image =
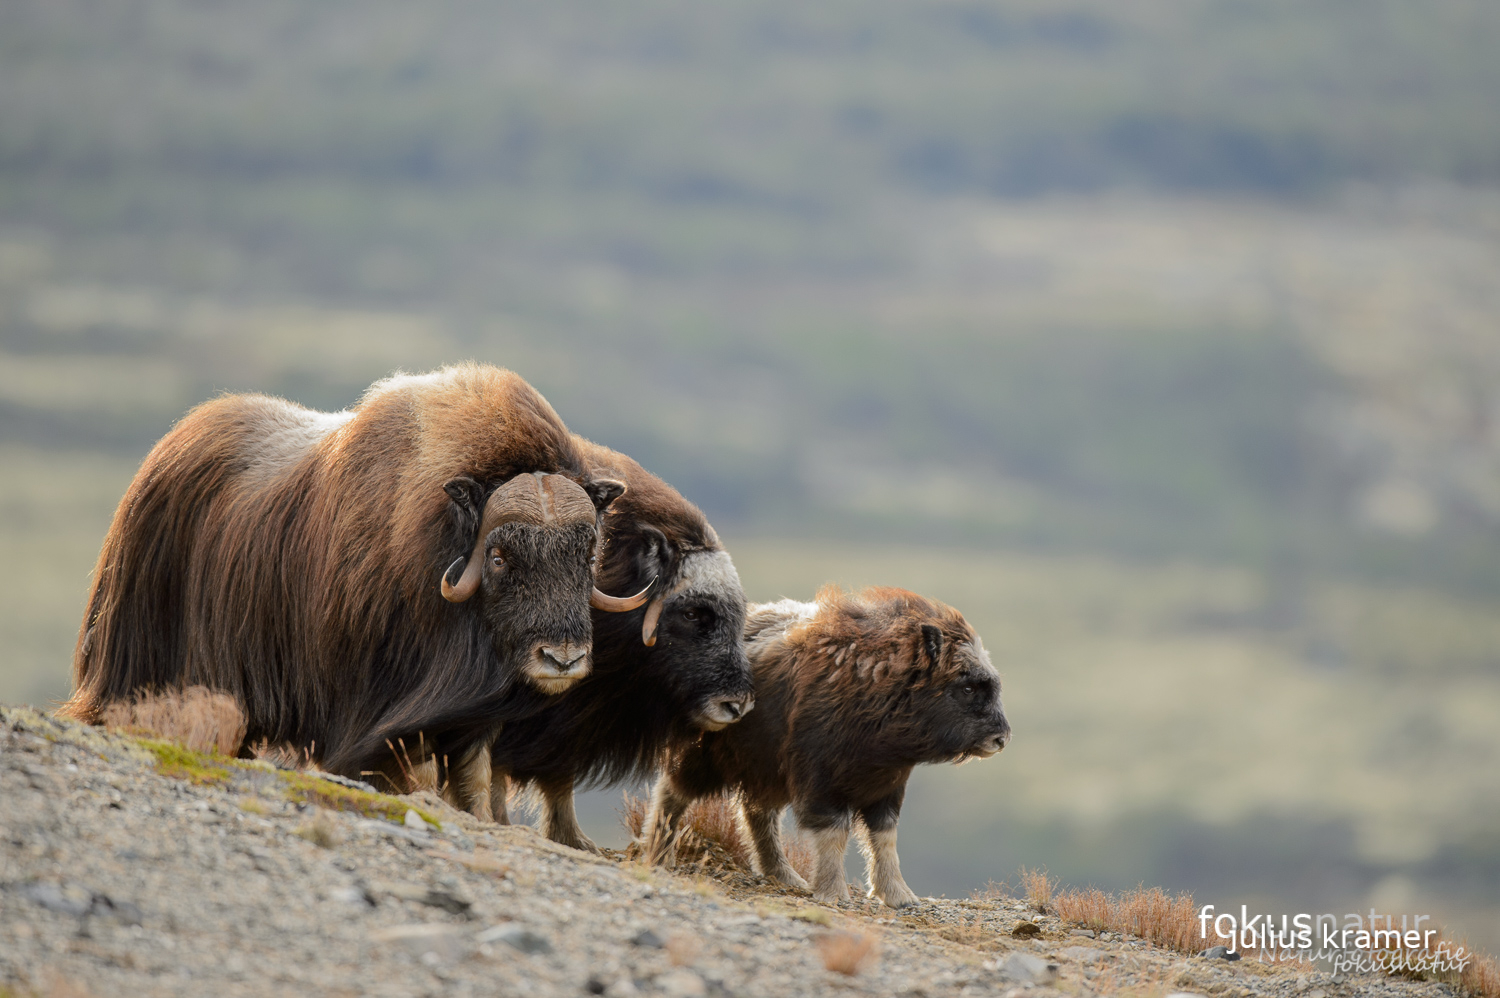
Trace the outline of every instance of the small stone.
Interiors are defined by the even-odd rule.
[[[1326,998],[1326,993],[1323,989],[1315,989],[1307,993],[1307,998]]]
[[[376,905],[376,900],[363,888],[356,886],[349,886],[333,890],[329,896],[330,900],[347,904],[372,907]]]
[[[510,924],[503,924],[481,932],[476,938],[479,943],[503,943],[520,952],[528,954],[547,954],[553,951],[552,943],[544,936],[526,927]]]
[[[1048,984],[1056,980],[1058,975],[1058,965],[1029,954],[1015,952],[1008,957],[996,968],[1006,978],[1023,984],[1028,983],[1036,985]]]
[[[679,968],[658,976],[654,981],[666,994],[680,996],[701,996],[707,994],[707,986],[703,979],[689,970]]]
[[[608,986],[603,993],[606,998],[633,998],[641,993],[632,980],[628,977],[622,977]]]
[[[1016,938],[1034,938],[1040,935],[1042,930],[1036,923],[1029,921],[1022,921],[1015,926],[1011,931],[1011,935]]]
[[[1113,960],[1114,956],[1096,948],[1079,946],[1073,946],[1061,950],[1062,954],[1072,960],[1079,963],[1093,963],[1105,960]]]
[[[419,830],[425,832],[429,831],[429,827],[426,821],[413,809],[408,809],[405,814],[403,824],[408,828]]]
[[[666,944],[665,940],[649,928],[643,928],[629,939],[630,943],[638,947],[656,949],[664,949]]]
[[[80,917],[89,913],[93,905],[93,896],[91,892],[72,887],[66,887],[51,883],[36,881],[23,886],[20,892],[22,896],[48,910],[75,917]]]
[[[430,966],[432,962],[425,955],[432,952],[440,963],[459,959],[464,955],[468,947],[460,932],[455,927],[444,924],[417,923],[389,927],[372,932],[370,938],[376,942],[398,945],[416,955]]]
[[[1070,936],[1080,936],[1090,938],[1096,938],[1096,935],[1094,931],[1089,929],[1075,929],[1070,932]]]

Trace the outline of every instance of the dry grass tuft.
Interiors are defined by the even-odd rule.
[[[109,728],[179,743],[195,752],[234,756],[240,751],[247,729],[244,713],[234,697],[198,685],[179,692],[145,693],[132,702],[121,701],[110,704],[103,711],[103,722]]]
[[[1160,888],[1141,888],[1123,893],[1117,897],[1094,888],[1065,891],[1052,901],[1057,913],[1063,919],[1094,929],[1132,934],[1158,945],[1192,955],[1211,945],[1201,935],[1196,906],[1191,894],[1182,893],[1173,898]]]
[[[716,796],[697,801],[686,812],[681,823],[676,855],[678,866],[692,872],[715,873],[728,869],[750,872],[753,868],[751,847],[741,821],[739,805],[732,797]],[[810,879],[815,865],[816,854],[810,838],[798,830],[783,835],[783,849],[791,866],[805,878]],[[620,813],[622,823],[634,839],[639,841],[649,803],[646,799],[625,792]]]
[[[1500,998],[1500,963],[1495,958],[1476,954],[1474,958],[1465,968],[1460,977],[1459,983],[1464,992],[1474,998]]]
[[[1026,899],[1037,912],[1046,913],[1051,910],[1056,883],[1049,875],[1045,867],[1039,870],[1022,866],[1019,870],[1022,891]]]
[[[838,931],[821,935],[815,939],[815,944],[823,960],[826,970],[853,977],[878,960],[878,939],[873,932]]]
[[[971,891],[970,899],[975,901],[992,902],[1005,900],[1011,898],[1008,882],[997,882],[991,879],[984,888],[977,888]]]
[[[975,915],[972,919],[966,919],[960,916],[957,922],[939,929],[938,935],[946,940],[969,946],[979,946],[985,943],[994,941],[996,933],[985,926],[979,916]]]

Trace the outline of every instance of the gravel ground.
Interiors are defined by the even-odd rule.
[[[1445,985],[1376,978],[1337,981],[1310,970],[1194,959],[1110,934],[1098,938],[1031,911],[1019,900],[934,900],[899,913],[862,900],[835,910],[739,873],[691,877],[589,855],[545,841],[528,827],[484,825],[425,794],[403,799],[348,793],[345,812],[307,802],[306,784],[346,794],[338,784],[289,776],[261,764],[230,765],[217,772],[177,766],[145,743],[46,717],[31,708],[0,708],[0,994],[65,996],[426,995],[1001,995],[1007,998],[1108,995],[1294,996],[1449,996]],[[824,959],[852,961],[871,939],[874,950],[852,976],[827,969]],[[1042,935],[1029,941],[1010,935],[1023,920],[1035,923]]]

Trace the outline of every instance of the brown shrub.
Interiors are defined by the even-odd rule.
[[[873,932],[839,931],[818,936],[814,941],[827,970],[853,977],[878,959],[878,940]]]
[[[732,797],[715,796],[698,800],[686,811],[680,824],[681,831],[676,850],[677,862],[689,869],[710,872],[729,868],[748,872],[752,870],[752,851],[741,823],[738,803]],[[815,865],[816,853],[810,837],[795,829],[783,836],[783,849],[791,866],[805,878],[810,879]],[[639,840],[649,802],[626,791],[620,811],[622,823],[634,839]]]
[[[1094,888],[1064,891],[1051,901],[1060,918],[1098,930],[1106,930],[1132,934],[1158,945],[1189,954],[1197,953],[1209,946],[1211,941],[1202,938],[1196,906],[1191,894],[1185,893],[1172,897],[1160,888],[1140,888],[1114,896]]]
[[[1046,869],[1032,869],[1022,866],[1019,870],[1022,891],[1026,899],[1036,911],[1044,913],[1048,912],[1052,903],[1056,883],[1048,874]]]
[[[234,756],[239,752],[247,730],[244,714],[234,697],[199,686],[192,686],[180,692],[144,693],[131,702],[119,701],[109,704],[102,713],[102,720],[107,727],[178,743],[195,752]]]
[[[1467,994],[1476,998],[1500,998],[1500,963],[1495,958],[1476,954],[1474,958],[1465,968],[1460,977],[1460,986]]]

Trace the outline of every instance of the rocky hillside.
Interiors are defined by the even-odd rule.
[[[171,743],[139,740],[55,720],[23,707],[0,709],[0,996],[234,995],[845,995],[1160,995],[1183,991],[1212,996],[1449,996],[1447,985],[1383,979],[1337,979],[1296,968],[1184,956],[1140,940],[1072,928],[1014,898],[930,899],[899,913],[861,900],[833,909],[738,873],[690,876],[646,869],[621,857],[600,858],[546,842],[528,827],[484,825],[427,795],[392,798],[337,780],[191,752]]]

